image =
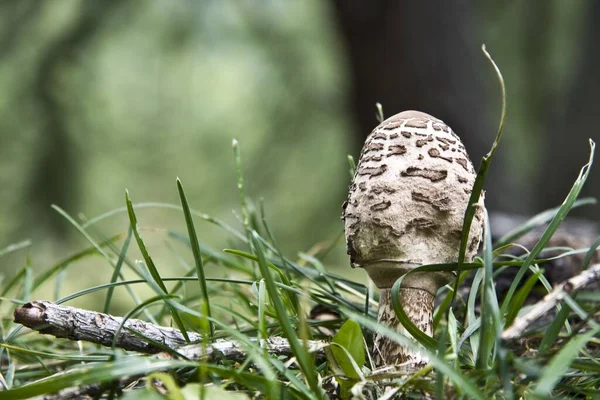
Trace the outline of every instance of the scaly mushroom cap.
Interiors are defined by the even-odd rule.
[[[374,129],[365,142],[343,212],[348,253],[353,267],[364,267],[379,288],[388,287],[407,270],[423,264],[457,262],[464,215],[476,175],[474,168],[459,137],[442,121],[422,112],[414,111],[405,111],[386,120]],[[468,262],[475,256],[481,239],[483,227],[482,207],[477,210],[471,229],[466,256]],[[438,288],[452,278],[450,274],[439,273],[437,283],[423,288],[434,295]],[[483,195],[479,202],[483,206]],[[390,276],[390,269],[396,272]]]

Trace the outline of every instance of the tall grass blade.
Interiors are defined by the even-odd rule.
[[[481,326],[479,334],[479,350],[476,367],[484,370],[492,367],[494,363],[494,344],[501,345],[500,341],[501,317],[497,300],[493,278],[493,251],[491,237],[491,232],[488,215],[486,210],[484,210],[485,229],[484,230],[484,245],[483,252],[484,266],[481,308]]]
[[[110,282],[112,283],[117,282],[121,272],[122,265],[126,257],[129,247],[132,235],[132,230],[130,226],[128,229],[127,235],[118,259],[112,274]],[[110,305],[114,291],[114,286],[111,286],[107,291],[103,312],[108,314],[110,310]]]
[[[177,177],[177,186],[184,214],[191,246],[194,258],[196,271],[201,292],[202,299],[201,306],[203,313],[209,317],[211,316],[210,303],[203,262],[198,239],[193,220],[185,193],[181,181]],[[212,339],[214,335],[214,328],[213,324],[207,321],[208,326],[203,333]]]
[[[570,314],[570,309],[563,304],[560,309],[556,316],[548,328],[544,333],[542,340],[539,347],[539,352],[544,353],[550,350],[557,340],[563,325],[569,316]]]
[[[470,230],[476,209],[475,206],[480,199],[489,167],[493,159],[503,135],[504,124],[506,115],[506,91],[503,77],[498,67],[486,49],[484,44],[482,50],[484,54],[490,62],[496,73],[501,89],[502,107],[500,120],[496,137],[489,152],[482,158],[466,209],[463,221],[463,225],[457,265],[457,276],[460,276],[465,259]],[[455,281],[452,303],[454,303],[455,297],[458,290],[458,281]]]
[[[126,202],[131,228],[141,253],[144,259],[147,273],[149,272],[151,279],[158,289],[159,294],[168,295],[168,291],[152,259],[138,230],[137,223],[137,218],[134,211],[132,203],[130,199],[128,191],[126,191]],[[190,342],[188,337],[187,330],[181,318],[178,313],[173,307],[170,301],[165,298],[165,303],[170,310],[173,320],[181,331],[186,341]]]
[[[595,147],[595,143],[590,139],[590,154],[588,163],[583,166],[573,186],[555,216],[525,260],[519,269],[504,298],[501,308],[502,314],[506,314],[509,309],[520,309],[523,304],[519,302],[513,302],[512,298],[522,278],[529,267],[538,255],[544,248],[561,223],[563,222],[578,196],[586,181],[593,162]],[[513,320],[507,318],[506,323],[506,327],[510,326]],[[515,315],[513,311],[510,315]]]
[[[257,254],[259,268],[261,275],[265,281],[268,294],[275,310],[284,335],[288,340],[292,351],[295,356],[309,386],[318,398],[323,398],[322,391],[317,381],[314,371],[312,357],[308,352],[301,344],[295,330],[290,323],[288,314],[281,299],[266,259],[263,248],[258,235],[255,231],[251,235],[253,245]]]
[[[534,395],[544,398],[550,396],[552,391],[556,385],[563,377],[568,370],[572,362],[588,342],[600,331],[600,327],[597,327],[584,334],[578,335],[569,341],[550,361],[542,371],[542,375],[538,381],[533,391]]]

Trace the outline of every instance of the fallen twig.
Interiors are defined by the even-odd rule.
[[[201,344],[202,336],[188,331],[188,335],[194,343],[188,344],[179,330],[160,326],[136,319],[127,319],[115,342],[115,336],[124,318],[84,309],[58,305],[48,301],[32,301],[15,310],[14,321],[41,333],[74,340],[80,340],[112,347],[114,341],[117,348],[151,354],[163,351],[165,347],[173,349],[183,356],[191,360],[212,361],[221,358],[236,361],[244,360],[247,354],[244,345],[234,340],[218,339],[211,343]],[[269,352],[278,356],[290,357],[293,355],[287,339],[279,337],[271,337],[261,343]],[[323,341],[307,341],[306,346],[320,359],[325,359],[324,347],[329,344]],[[162,346],[157,346],[144,338],[146,337]]]
[[[540,302],[535,305],[526,313],[516,319],[513,324],[502,333],[502,339],[509,340],[517,338],[533,323],[553,308],[556,304],[562,300],[568,295],[600,279],[600,264],[594,264],[579,274],[565,281],[559,285],[551,292],[546,295]]]

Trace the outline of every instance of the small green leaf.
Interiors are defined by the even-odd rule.
[[[347,376],[354,378],[359,378],[358,374],[348,357],[348,353],[357,365],[361,366],[365,364],[365,354],[363,334],[359,324],[352,320],[347,320],[333,338],[333,342],[336,343],[348,351],[346,352],[336,346],[332,346],[331,350],[337,363]]]

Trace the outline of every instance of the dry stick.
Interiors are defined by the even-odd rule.
[[[74,340],[81,340],[107,346],[111,346],[123,318],[83,309],[58,305],[48,301],[32,301],[15,310],[14,321],[41,333]],[[236,341],[219,339],[209,344],[187,344],[181,332],[177,329],[159,326],[135,319],[129,319],[125,323],[115,343],[118,348],[152,354],[161,352],[163,348],[154,345],[147,340],[131,332],[136,331],[164,346],[175,349],[179,354],[191,360],[212,362],[222,358],[232,361],[241,362],[246,359],[247,353],[243,345]],[[95,397],[109,389],[108,384],[94,384],[65,389],[55,394],[36,397],[35,400],[69,400]],[[293,356],[288,341],[280,337],[271,337],[261,343],[269,353],[288,358]],[[307,341],[308,350],[314,353],[319,361],[325,360],[324,348],[329,344],[322,341]],[[121,390],[138,380],[140,376],[133,376],[118,380],[115,385]],[[195,342],[201,342],[201,335],[188,331],[188,336]],[[165,357],[164,352],[155,357]],[[250,341],[257,342],[256,338]]]
[[[114,338],[123,318],[84,309],[58,305],[48,301],[32,301],[15,310],[14,315],[14,321],[41,333],[72,340],[81,340],[107,346],[112,346]],[[218,339],[209,345],[199,344],[187,344],[181,332],[177,329],[159,326],[135,319],[127,319],[114,345],[122,349],[151,354],[163,351],[165,347],[175,349],[178,353],[191,360],[213,361],[222,358],[235,361],[240,361],[246,359],[247,353],[243,344],[233,340]],[[262,343],[269,352],[277,356],[293,357],[293,354],[286,339],[279,337],[270,337]],[[307,341],[306,345],[310,351],[315,353],[317,359],[325,360],[324,348],[329,344],[322,341]],[[188,335],[193,342],[201,342],[202,337],[198,334],[189,331]],[[130,332],[135,331],[155,342],[160,343],[163,347],[156,346],[144,338]],[[258,339],[249,339],[254,342]]]
[[[517,338],[533,323],[553,308],[556,304],[562,300],[568,295],[577,290],[590,284],[595,281],[600,280],[600,264],[594,264],[579,274],[565,281],[556,287],[553,291],[549,293],[538,303],[531,308],[527,313],[517,318],[511,326],[502,333],[502,339],[509,340]]]

